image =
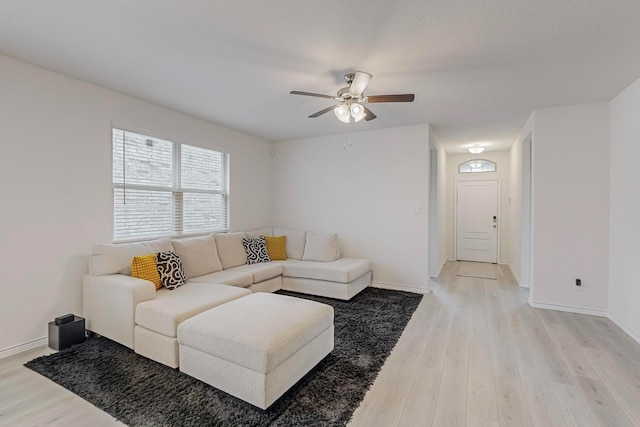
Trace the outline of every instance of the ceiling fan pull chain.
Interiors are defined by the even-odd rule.
[[[353,146],[352,145],[352,122],[350,118],[349,125],[349,147]]]
[[[346,149],[347,140],[346,123],[343,122],[343,149]]]
[[[126,147],[125,142],[126,144],[127,131],[123,131],[123,156],[122,161],[123,167],[122,165],[123,185],[123,204],[126,205]]]

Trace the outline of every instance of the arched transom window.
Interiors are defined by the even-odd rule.
[[[470,160],[459,165],[459,173],[468,173],[491,172],[496,172],[496,163],[489,160],[481,159],[473,159],[475,160]]]

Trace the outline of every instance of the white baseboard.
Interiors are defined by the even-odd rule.
[[[448,262],[448,259],[446,257],[442,259],[440,267],[438,273],[438,278],[442,272],[443,271],[445,267],[447,262]]]
[[[526,283],[522,283],[522,282],[519,276],[511,265],[510,263],[505,263],[505,264],[509,269],[519,287],[526,288],[530,288],[530,284]]]
[[[534,302],[530,300],[529,305],[535,308],[539,308],[543,309],[560,311],[573,313],[578,314],[583,314],[596,316],[601,317],[608,317],[608,312],[604,310],[598,310],[580,307],[552,304],[544,303],[540,303]]]
[[[0,350],[0,359],[1,359],[20,353],[33,349],[44,346],[48,345],[48,337],[43,337],[28,342],[10,347]]]
[[[519,276],[511,265],[510,263],[505,263],[505,264],[509,269],[514,278],[519,285],[519,286],[523,286],[519,284],[521,283]]]
[[[628,335],[638,343],[640,344],[640,335],[634,331],[614,316],[609,312],[607,316],[608,318]]]
[[[432,291],[428,288],[420,288],[412,286],[397,284],[393,283],[381,282],[372,281],[370,286],[377,288],[395,290],[403,291],[421,294],[426,294]]]
[[[442,272],[446,264],[447,260],[446,257],[440,264],[440,266],[438,270],[436,275],[431,275],[431,278],[438,278]]]

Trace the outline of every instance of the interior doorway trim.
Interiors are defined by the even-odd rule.
[[[429,161],[430,163],[429,175],[428,210],[429,215],[428,222],[428,266],[430,278],[438,278],[444,265],[440,258],[440,252],[439,235],[440,231],[438,227],[439,219],[438,214],[439,210],[438,191],[439,181],[438,176],[439,172],[438,165],[439,158],[437,149],[431,142],[429,151],[430,157]]]

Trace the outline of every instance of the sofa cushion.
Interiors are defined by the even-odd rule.
[[[304,261],[315,261],[324,262],[335,261],[339,256],[339,244],[338,235],[335,233],[327,233],[307,232],[304,253],[302,259]]]
[[[260,373],[269,373],[301,348],[333,325],[334,312],[331,306],[313,301],[281,295],[266,293],[256,293],[220,306],[194,317],[179,326],[178,341],[181,345],[185,345]]]
[[[271,260],[268,253],[264,237],[259,237],[257,238],[243,238],[242,241],[247,257],[247,265],[270,262]]]
[[[162,285],[161,279],[158,271],[156,253],[134,257],[131,263],[132,277],[150,281],[155,285],[156,289],[160,289]]]
[[[251,238],[257,238],[261,236],[273,236],[273,229],[269,228],[258,229],[260,230],[247,231],[246,233],[246,237]]]
[[[273,229],[274,236],[286,235],[286,252],[287,258],[301,260],[303,256],[305,245],[306,235],[305,231],[292,230],[277,228]]]
[[[159,273],[162,285],[169,290],[173,290],[187,282],[187,277],[180,259],[178,255],[174,252],[170,251],[171,252],[158,252],[156,255],[156,259]]]
[[[246,237],[246,233],[242,232],[238,232],[236,233],[225,233],[215,234],[215,238],[218,251],[223,268],[226,269],[240,265],[247,264],[247,256],[241,239]]]
[[[265,236],[265,243],[271,260],[287,260],[286,251],[286,236],[284,235],[282,236],[277,236],[273,237],[269,236]]]
[[[209,234],[208,236],[184,239],[180,239],[172,240],[172,244],[176,252],[182,261],[187,277],[195,277],[222,270],[222,265],[217,250],[215,237]]]
[[[152,253],[174,251],[169,238],[140,242],[109,244],[100,244],[94,245],[90,265],[90,273],[97,275],[120,274],[131,275],[131,262],[134,256],[140,256]]]
[[[368,260],[351,258],[341,258],[335,261],[329,262],[302,261],[295,263],[282,263],[284,269],[283,276],[323,280],[344,283],[349,283],[359,278],[371,270],[370,262]]]
[[[234,267],[229,270],[232,271],[238,271],[253,274],[253,284],[257,283],[280,276],[283,272],[283,268],[282,264],[273,263],[272,261],[268,263],[263,263],[240,266]]]
[[[135,323],[145,328],[169,337],[176,337],[176,328],[183,321],[195,315],[214,307],[244,296],[250,295],[251,291],[236,287],[207,283],[189,283],[172,291],[161,289],[156,292],[156,298],[137,304],[135,312]]]
[[[225,270],[216,272],[190,279],[189,282],[222,284],[227,285],[241,287],[250,287],[253,283],[253,277],[251,273],[241,271]]]

